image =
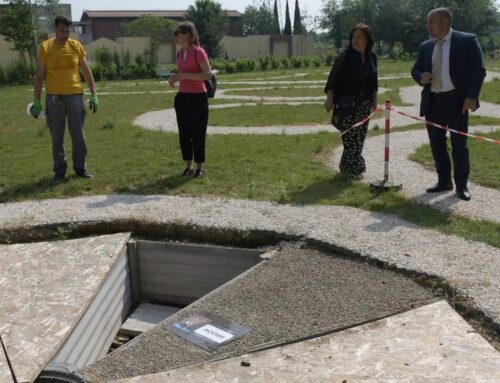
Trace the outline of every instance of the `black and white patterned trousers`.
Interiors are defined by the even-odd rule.
[[[362,154],[364,143],[367,133],[369,121],[366,121],[364,124],[353,129],[342,135],[342,139],[344,148],[339,167],[340,171],[353,175],[360,175],[366,171],[365,161]],[[354,111],[334,111],[332,122],[333,126],[341,132],[345,131],[352,127],[353,125],[367,117],[371,112],[372,108],[372,104],[370,100],[365,100],[360,103]]]

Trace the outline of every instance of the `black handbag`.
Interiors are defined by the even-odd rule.
[[[353,96],[344,96],[342,97],[335,97],[334,100],[334,106],[335,110],[340,111],[346,111],[353,110],[357,107],[358,103],[358,101],[357,97]]]
[[[216,76],[212,72],[212,75],[210,79],[204,81],[207,92],[206,91],[207,98],[214,98],[217,87],[217,80]],[[197,55],[197,49],[199,48],[196,48],[195,57],[196,63],[200,66],[198,62]]]
[[[208,98],[214,98],[217,87],[217,79],[214,73],[212,76],[209,80],[205,80],[205,85],[207,90],[206,94]]]

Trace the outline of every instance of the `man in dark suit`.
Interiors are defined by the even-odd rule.
[[[429,12],[427,19],[427,29],[431,38],[420,45],[418,55],[412,70],[412,76],[416,82],[423,86],[420,110],[420,115],[431,121],[458,131],[468,132],[468,116],[470,111],[476,110],[479,106],[478,96],[486,73],[481,48],[475,35],[457,31],[451,29],[452,14],[447,8],[437,8]],[[432,193],[453,190],[450,159],[447,148],[446,130],[427,125],[428,134],[438,176],[438,181],[436,185],[426,189],[427,193]],[[450,132],[456,194],[459,198],[467,201],[471,199],[471,195],[467,187],[469,172],[469,156],[466,136]]]

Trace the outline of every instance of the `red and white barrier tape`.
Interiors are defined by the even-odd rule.
[[[399,114],[410,118],[415,120],[424,122],[429,125],[458,134],[466,136],[477,139],[482,141],[486,141],[491,142],[495,144],[500,144],[500,140],[497,140],[481,136],[476,135],[455,130],[439,124],[433,122],[420,117],[413,116],[404,112],[398,110],[391,106],[390,105],[390,109],[395,112]]]
[[[351,127],[341,133],[341,136],[345,134],[353,129],[362,125],[368,121],[377,111],[382,110],[378,108],[374,108],[376,109],[373,109],[372,113],[362,120],[358,122]]]

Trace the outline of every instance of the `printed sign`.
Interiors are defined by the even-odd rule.
[[[206,325],[194,331],[198,334],[215,342],[220,344],[234,337],[234,335],[224,331],[211,325]]]
[[[203,313],[203,315],[195,315],[186,318],[167,327],[169,331],[189,341],[206,350],[211,351],[215,350],[224,345],[251,331],[250,329],[235,322],[226,320],[222,318],[209,313]]]

